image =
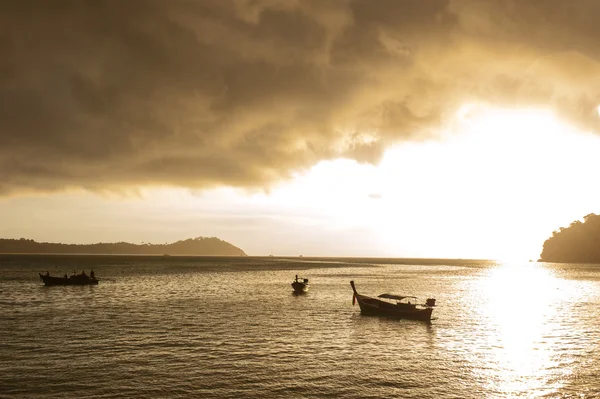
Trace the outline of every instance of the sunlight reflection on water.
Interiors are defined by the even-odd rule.
[[[566,349],[570,353],[577,348],[570,348],[568,337],[573,334],[577,334],[577,323],[560,315],[568,314],[571,304],[582,300],[576,283],[556,277],[555,272],[547,265],[535,263],[506,263],[489,269],[480,282],[478,297],[482,300],[477,308],[480,314],[488,325],[486,337],[488,352],[482,360],[490,363],[494,366],[486,369],[492,389],[507,395],[514,395],[537,391],[537,396],[554,392],[561,387],[561,379],[556,373],[566,376],[572,372],[570,364],[564,361],[562,354]]]

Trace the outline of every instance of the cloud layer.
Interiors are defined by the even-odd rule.
[[[461,104],[478,101],[505,106],[546,106],[585,130],[600,130],[596,108],[600,100],[600,48],[596,43],[600,28],[596,21],[600,6],[596,0],[475,1],[471,0],[288,0],[131,0],[67,1],[24,0],[0,3],[0,193],[28,190],[52,191],[76,186],[96,190],[143,185],[171,185],[203,188],[220,185],[248,187],[265,185],[322,160],[343,156],[366,162],[376,161],[386,147],[397,140],[421,138],[435,131]]]

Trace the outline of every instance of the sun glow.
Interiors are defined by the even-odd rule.
[[[288,209],[301,209],[304,214],[317,215],[338,228],[362,228],[376,236],[382,256],[473,257],[513,260],[537,259],[544,241],[556,228],[593,211],[600,198],[599,190],[589,183],[595,170],[600,168],[596,155],[600,149],[600,141],[596,136],[577,131],[556,118],[551,111],[535,109],[518,110],[493,108],[471,104],[460,108],[455,118],[440,139],[402,144],[388,150],[377,166],[361,164],[348,160],[322,162],[305,175],[296,178],[257,200],[275,206],[283,204]]]

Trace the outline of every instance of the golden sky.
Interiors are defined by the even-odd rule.
[[[165,242],[199,235],[218,236],[253,254],[276,253],[313,255],[479,257],[538,256],[544,239],[557,228],[598,209],[599,194],[593,184],[598,169],[600,84],[599,1],[371,0],[289,0],[51,1],[26,0],[0,3],[0,219],[0,236],[64,242],[129,241]]]

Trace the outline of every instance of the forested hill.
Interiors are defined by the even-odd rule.
[[[580,263],[600,263],[600,216],[595,214],[589,214],[583,218],[584,222],[578,221],[572,222],[569,227],[562,227],[558,230],[554,231],[552,237],[546,240],[543,246],[543,250],[540,256],[540,261],[549,262]]]
[[[135,244],[123,242],[113,243],[79,244],[70,244],[39,242],[25,238],[17,239],[0,239],[0,253],[27,253],[64,254],[128,254],[151,255],[196,255],[219,256],[245,256],[244,251],[237,247],[227,242],[214,237],[198,237],[167,244]]]

